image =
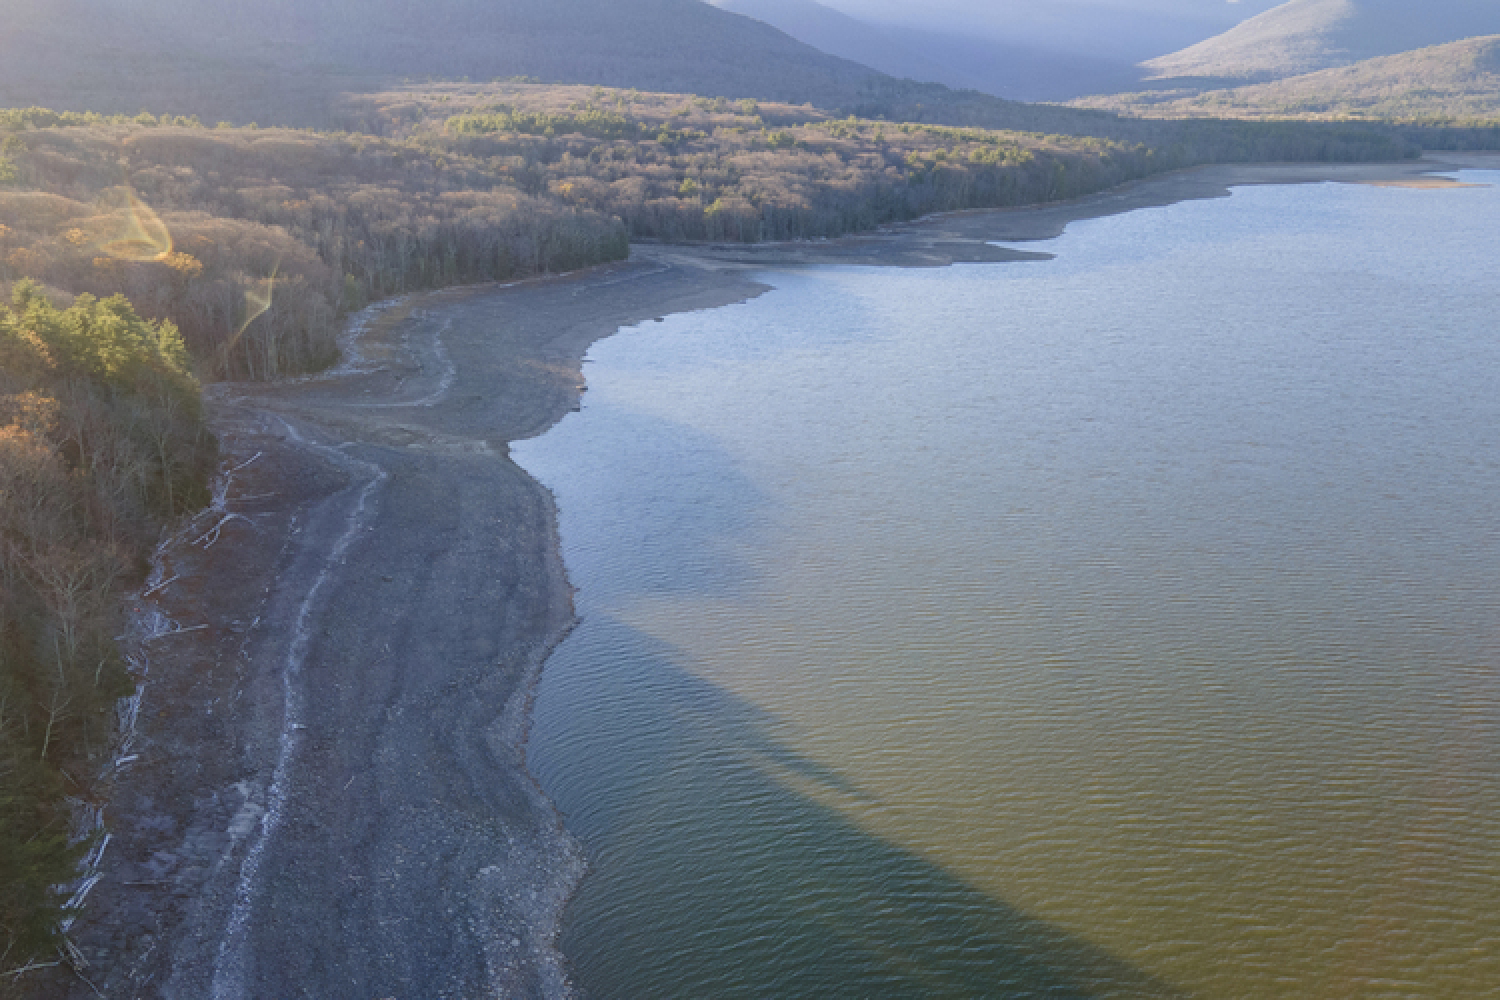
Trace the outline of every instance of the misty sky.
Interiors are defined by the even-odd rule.
[[[934,31],[986,36],[1132,59],[1160,55],[1227,30],[1240,21],[1278,5],[1285,0],[1015,0],[817,0],[823,4],[867,21],[909,25]]]
[[[1144,15],[1232,23],[1277,5],[1284,0],[920,0],[819,0],[825,4],[858,16],[905,20],[924,11],[982,22],[993,20],[998,15],[1009,16],[1029,12],[1079,13],[1093,7],[1140,13]]]

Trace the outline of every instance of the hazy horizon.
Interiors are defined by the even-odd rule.
[[[1224,32],[1240,22],[1279,5],[1283,0],[1036,0],[938,0],[916,5],[904,0],[814,0],[820,4],[873,25],[910,27],[929,32],[1000,41],[1133,63],[1171,52]]]

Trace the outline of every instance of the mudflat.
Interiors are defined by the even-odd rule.
[[[1225,193],[1235,184],[1325,181],[1417,183],[1434,171],[1500,164],[1500,158],[1466,156],[1384,165],[1207,168],[1153,179],[1067,205],[943,216],[838,241],[788,245],[637,248],[630,261],[568,276],[414,296],[361,314],[346,337],[344,362],[329,374],[269,384],[214,386],[208,396],[226,459],[215,505],[162,546],[151,586],[135,604],[133,646],[148,669],[145,692],[115,784],[102,876],[72,934],[87,965],[37,981],[44,995],[194,998],[558,997],[573,993],[554,941],[568,896],[586,868],[582,852],[524,766],[529,697],[546,657],[575,620],[550,495],[509,459],[509,442],[543,433],[583,399],[583,357],[590,344],[622,327],[672,313],[721,306],[762,293],[754,268],[842,264],[912,266],[1036,258],[993,243],[1051,238],[1074,220]]]

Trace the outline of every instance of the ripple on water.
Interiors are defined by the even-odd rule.
[[[571,911],[565,945],[587,990],[607,996],[1376,996],[1471,997],[1500,979],[1500,711],[1495,674],[1500,552],[1500,345],[1489,333],[1500,296],[1482,254],[1500,220],[1500,187],[1422,191],[1314,186],[1236,190],[1234,197],[1077,224],[1042,263],[905,271],[834,269],[771,275],[777,291],[745,305],[671,318],[596,346],[587,408],[516,454],[558,497],[567,560],[585,621],[546,668],[531,759],[595,863]]]

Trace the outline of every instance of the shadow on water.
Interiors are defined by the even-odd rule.
[[[581,627],[548,664],[556,683],[538,704],[538,772],[589,849],[594,868],[570,908],[563,944],[580,984],[590,997],[960,997],[1139,998],[1183,995],[1088,941],[986,895],[933,863],[854,824],[833,803],[860,796],[848,780],[790,748],[775,717],[686,670],[679,652],[617,621],[596,617]]]
[[[714,435],[649,412],[602,387],[581,421],[565,422],[550,433],[545,447],[525,450],[521,464],[556,493],[568,572],[576,585],[582,623],[548,660],[537,700],[528,763],[590,853],[591,870],[569,908],[562,943],[580,986],[592,998],[1163,998],[1179,993],[1075,934],[996,899],[928,860],[863,828],[846,815],[845,805],[866,813],[886,808],[835,770],[799,752],[785,722],[695,672],[689,654],[620,620],[611,610],[647,601],[737,600],[762,586],[749,552],[774,536],[775,507]]]

